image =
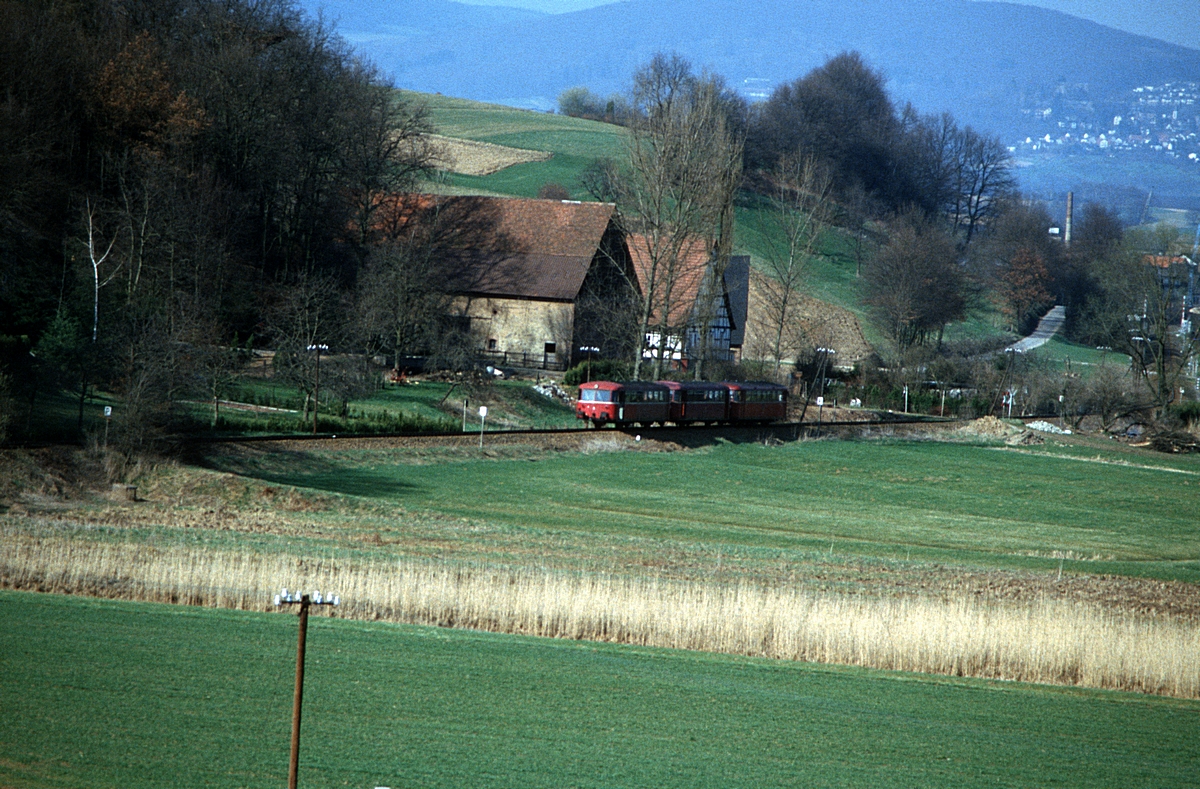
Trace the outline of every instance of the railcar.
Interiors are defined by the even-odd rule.
[[[727,388],[729,393],[729,420],[733,423],[757,423],[762,424],[787,419],[787,388],[778,384],[759,382],[727,382],[722,385]]]
[[[634,424],[644,425],[663,424],[669,420],[669,390],[661,384],[646,382],[624,382],[595,381],[581,385],[579,398],[576,404],[577,419],[590,421],[597,427],[611,423],[618,427]]]
[[[660,381],[658,383],[668,388],[670,404],[669,415],[670,421],[678,425],[686,425],[696,423],[714,424],[729,421],[729,399],[730,391],[725,384],[690,381],[686,382]]]

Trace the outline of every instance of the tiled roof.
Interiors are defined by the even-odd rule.
[[[1160,268],[1168,268],[1173,265],[1178,265],[1191,264],[1190,259],[1185,256],[1152,255],[1148,254],[1143,257],[1143,263]]]
[[[675,329],[686,326],[690,319],[710,261],[710,254],[706,241],[697,238],[686,243],[680,253],[675,268],[675,276],[671,291],[668,324]],[[627,240],[640,292],[644,294],[649,284],[652,261],[650,241],[644,235],[631,235]],[[656,272],[656,279],[651,322],[656,324],[661,318],[667,274],[663,269],[666,264],[662,255],[659,262],[660,270]]]
[[[466,294],[569,301],[576,297],[615,213],[613,204],[549,200],[468,196],[399,195],[388,199],[381,208],[377,228],[386,233],[404,233],[417,221],[433,235],[438,257],[445,263],[450,290]]]

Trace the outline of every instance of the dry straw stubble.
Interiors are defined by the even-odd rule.
[[[1091,605],[1049,600],[1034,603],[852,596],[745,584],[723,585],[604,575],[430,564],[411,561],[372,564],[271,555],[8,535],[0,563],[0,584],[14,588],[264,611],[281,586],[340,593],[343,616],[561,638],[593,640],[929,673],[1105,688],[1192,698],[1200,698],[1200,626],[1192,622],[1109,612]]]

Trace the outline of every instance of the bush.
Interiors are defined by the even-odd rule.
[[[1200,424],[1200,401],[1188,401],[1172,405],[1169,409],[1170,416],[1182,426],[1191,429]]]
[[[607,380],[618,381],[627,379],[630,374],[627,364],[618,360],[593,360],[589,362],[584,362],[566,371],[563,377],[563,383],[567,386],[577,386],[589,380]]]
[[[554,200],[570,200],[571,196],[568,190],[563,186],[556,182],[546,182],[539,190],[537,196],[539,199]]]

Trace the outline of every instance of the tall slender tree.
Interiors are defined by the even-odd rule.
[[[817,254],[822,234],[830,221],[832,212],[832,180],[827,171],[810,156],[793,155],[782,157],[774,172],[774,191],[767,211],[762,212],[763,276],[758,280],[761,297],[760,324],[768,338],[770,355],[774,363],[775,375],[779,376],[784,358],[796,358],[805,340],[805,328],[798,315],[809,264]]]
[[[628,230],[640,237],[646,262],[641,271],[639,337],[655,334],[660,338],[651,358],[652,377],[661,377],[668,358],[667,339],[682,328],[671,323],[680,313],[681,299],[694,298],[697,289],[684,286],[688,278],[709,276],[711,283],[724,274],[720,258],[727,260],[732,241],[732,201],[740,179],[742,144],[740,132],[734,125],[730,98],[719,78],[695,75],[689,63],[677,55],[658,55],[636,73],[631,103],[637,111],[628,136],[625,174],[618,186],[618,203]],[[688,270],[695,265],[697,244],[713,251],[714,269],[710,274]],[[643,373],[644,347],[638,348],[632,363],[635,378]]]

